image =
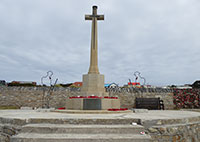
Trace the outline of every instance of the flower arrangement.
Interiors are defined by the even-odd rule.
[[[174,101],[173,101],[176,106],[177,109],[186,108],[200,108],[200,89],[174,89]]]
[[[87,98],[100,99],[104,98],[107,99],[118,99],[118,97],[107,97],[106,95],[106,97],[92,96],[72,96],[74,97],[69,97],[69,99],[74,99],[83,98],[87,99]]]
[[[122,108],[118,109],[108,109],[108,111],[125,111],[129,109],[127,108]]]

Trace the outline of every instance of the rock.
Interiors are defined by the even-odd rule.
[[[161,119],[160,121],[159,119],[156,124],[159,125],[163,124],[162,123]]]
[[[6,135],[2,133],[0,133],[0,142],[10,142],[10,140],[9,136]]]
[[[163,134],[167,133],[167,129],[163,127],[159,128],[158,131],[162,134]]]
[[[151,133],[158,133],[158,130],[154,128],[150,128],[147,130]]]
[[[178,129],[177,127],[170,127],[172,128],[168,128],[167,130],[169,134],[176,134]]]
[[[4,128],[3,130],[3,134],[4,133],[10,136],[11,136],[16,134],[15,130],[14,130],[11,128]]]

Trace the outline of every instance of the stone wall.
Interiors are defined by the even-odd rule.
[[[22,126],[7,124],[0,124],[0,142],[10,142],[10,137],[16,134],[20,131],[21,127]]]
[[[159,98],[164,101],[165,110],[166,109],[174,109],[173,96],[173,91],[168,89],[156,88],[117,88],[113,89],[107,89],[107,92],[108,90],[110,96],[118,96],[120,99],[121,103],[121,107],[124,108],[135,108],[135,99],[138,98]]]
[[[43,91],[48,92],[49,88],[37,87],[0,87],[0,106],[4,106],[33,107],[41,107],[43,103]],[[135,98],[138,97],[159,97],[164,101],[165,109],[172,109],[174,108],[173,99],[173,91],[168,89],[162,89],[156,88],[158,89],[151,88],[147,89],[147,88],[107,88],[106,91],[109,92],[109,96],[116,96],[120,98],[122,108],[130,108],[135,107]],[[50,107],[54,107],[57,108],[65,106],[66,100],[68,97],[81,95],[80,94],[80,88],[70,88],[56,87],[53,92],[53,93],[50,98]]]
[[[200,140],[200,122],[198,121],[196,122],[188,122],[176,124],[167,124],[155,126],[148,128],[148,134],[150,134],[153,140],[153,142],[199,142]],[[175,119],[174,121],[176,121]]]
[[[49,88],[37,87],[0,87],[0,106],[6,106],[31,107],[42,107],[43,101],[43,97],[44,91],[46,92],[45,94],[48,92]],[[79,95],[80,91],[78,89],[68,88],[64,88],[58,87],[60,88],[54,88],[53,94],[51,95],[50,100],[50,107],[56,107],[56,108],[65,106],[66,99],[71,96],[75,95]]]

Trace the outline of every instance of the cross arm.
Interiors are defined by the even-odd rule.
[[[104,20],[104,15],[85,15],[85,20],[92,20],[92,18],[97,18],[97,20]]]
[[[85,20],[92,20],[92,15],[85,15]]]
[[[97,19],[98,20],[104,20],[104,15],[96,15],[98,16]]]

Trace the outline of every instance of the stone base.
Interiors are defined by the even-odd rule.
[[[81,90],[81,95],[84,96],[93,96],[91,95],[98,96],[107,96],[109,95],[105,92],[104,81],[104,75],[100,74],[85,74],[87,75],[83,75],[83,84]]]
[[[120,109],[120,101],[119,99],[115,99],[99,98],[72,98],[74,99],[69,99],[68,98],[67,103],[65,108],[71,110],[101,110],[116,109]]]
[[[104,110],[65,110],[67,109],[63,110],[59,110],[58,109],[50,111],[53,112],[63,113],[72,114],[111,114],[126,113],[132,113],[132,111],[130,110],[114,111]]]
[[[134,113],[148,113],[148,109],[132,109]]]

